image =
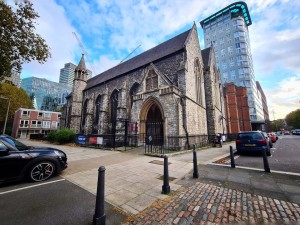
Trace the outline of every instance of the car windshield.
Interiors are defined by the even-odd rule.
[[[29,149],[29,147],[18,141],[10,137],[6,136],[4,137],[2,137],[2,139],[19,150],[25,150]]]
[[[263,138],[261,134],[259,133],[241,133],[238,135],[238,139],[245,140],[261,140]]]

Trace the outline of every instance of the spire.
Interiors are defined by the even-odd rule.
[[[83,53],[80,61],[77,67],[76,66],[76,70],[86,71],[85,60],[84,59],[84,55]]]

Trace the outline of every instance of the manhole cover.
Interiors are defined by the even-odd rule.
[[[154,160],[149,162],[150,163],[161,165],[164,165],[164,161],[157,160]],[[168,162],[168,166],[169,165],[173,163]]]

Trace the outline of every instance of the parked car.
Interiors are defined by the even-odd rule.
[[[11,137],[6,135],[0,135],[0,183],[11,181],[27,179],[36,182],[43,181],[58,173],[67,168],[67,155],[62,151],[54,148],[44,147],[30,147]]]
[[[276,136],[272,133],[268,133],[268,135],[270,139],[272,142],[273,143],[277,142],[276,141]]]
[[[270,137],[269,136],[266,132],[262,132],[262,133],[266,138],[269,144],[269,147],[272,148],[273,146],[273,142],[272,142]]]
[[[238,133],[236,140],[236,145],[237,153],[240,154],[247,151],[250,152],[261,152],[264,150],[266,150],[267,155],[270,156],[271,154],[269,142],[268,137],[263,134],[263,132],[259,131],[251,131],[247,132],[242,132]]]

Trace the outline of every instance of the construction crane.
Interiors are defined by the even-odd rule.
[[[83,45],[75,32],[72,32],[77,40],[79,45],[80,45],[81,48],[83,52],[87,59],[91,69],[92,69],[92,70],[94,74],[95,75],[96,75],[95,70],[87,53]]]
[[[119,64],[121,64],[123,62],[132,54],[141,46],[141,44],[138,46],[131,52],[122,60],[121,61]]]

